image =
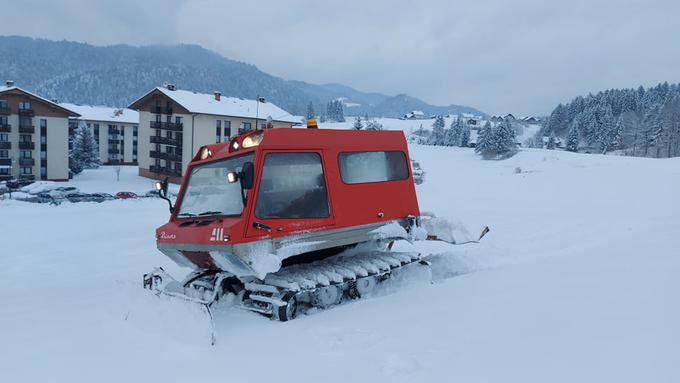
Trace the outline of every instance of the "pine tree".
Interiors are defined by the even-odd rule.
[[[357,116],[355,119],[353,126],[353,127],[355,130],[359,130],[363,129],[364,126],[363,125],[362,120],[360,116]]]
[[[72,149],[69,154],[69,166],[74,173],[76,174],[80,173],[83,169],[99,167],[100,163],[97,144],[89,128],[84,121],[81,121],[73,136],[72,143]]]
[[[497,154],[505,154],[516,150],[516,137],[514,129],[513,129],[510,121],[502,121],[499,125],[494,134],[492,134],[494,144],[495,148]]]
[[[438,115],[435,119],[433,125],[432,133],[430,137],[430,145],[444,145],[445,134],[444,130],[445,122],[442,116]]]
[[[462,129],[462,120],[463,119],[459,118],[451,123],[450,128],[446,132],[445,136],[444,145],[449,146],[459,146],[460,144]]]
[[[460,147],[468,147],[471,133],[470,128],[469,126],[465,125],[462,129],[462,131],[460,137]]]
[[[567,136],[566,143],[566,151],[577,152],[578,150],[579,136],[578,127],[576,123],[572,123],[571,127]]]
[[[311,102],[310,101],[307,107],[307,115],[306,113],[307,119],[311,119],[316,117],[316,115],[314,111],[313,103]]]
[[[556,137],[554,133],[551,133],[549,137],[546,145],[546,149],[550,150],[554,150],[556,146]]]
[[[493,143],[493,130],[491,125],[488,121],[479,132],[475,149],[476,153],[482,154],[482,156],[487,156],[491,154],[495,154],[495,149]]]
[[[376,121],[378,120],[372,119],[374,120],[369,120],[366,125],[366,130],[376,131],[383,130],[383,125],[378,122]]]

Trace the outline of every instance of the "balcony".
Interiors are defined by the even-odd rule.
[[[183,129],[183,123],[164,122],[152,121],[150,123],[150,127],[153,129],[161,129],[173,131],[177,131],[181,132]]]
[[[35,179],[35,175],[31,174],[21,174],[19,177],[20,180],[27,180],[34,181]]]
[[[32,158],[20,158],[19,161],[19,165],[22,166],[34,166],[35,164],[35,160]]]
[[[33,142],[19,142],[19,149],[22,150],[34,150],[35,148],[35,143]]]
[[[19,108],[18,111],[19,116],[35,117],[35,113],[33,109],[23,109]]]
[[[150,157],[153,158],[163,159],[169,161],[174,161],[178,162],[182,160],[181,154],[171,153],[162,152],[156,151],[150,151]]]
[[[12,164],[12,160],[9,158],[0,158],[0,166],[11,166]]]
[[[4,141],[0,141],[0,149],[11,149],[12,147],[11,142]]]
[[[182,145],[181,140],[169,138],[168,137],[156,136],[150,136],[150,142],[156,144],[162,144],[176,146],[180,146]]]
[[[175,177],[181,177],[181,171],[165,167],[152,165],[150,167],[150,171],[155,173],[162,174]]]
[[[11,132],[11,125],[7,124],[0,124],[0,132],[7,133]]]
[[[30,126],[20,125],[19,128],[19,133],[29,133],[31,134],[35,133],[35,128],[34,126]]]
[[[11,115],[11,109],[8,107],[0,107],[0,115]]]

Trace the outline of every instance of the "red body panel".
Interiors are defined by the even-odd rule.
[[[255,183],[253,189],[247,191],[247,203],[240,217],[218,217],[212,222],[202,226],[181,224],[191,219],[177,219],[173,213],[168,223],[157,229],[157,239],[159,243],[208,245],[216,245],[215,239],[210,240],[215,231],[227,240],[222,243],[232,245],[270,238],[290,236],[303,232],[343,228],[420,215],[410,164],[407,145],[403,131],[373,131],[276,128],[264,130],[261,144],[255,148],[231,150],[231,144],[235,139],[240,145],[246,135],[238,137],[227,143],[207,145],[213,156],[202,161],[198,154],[189,165],[186,174],[190,174],[193,166],[244,154],[254,151]],[[268,152],[318,152],[322,158],[331,216],[327,218],[313,219],[255,219],[254,210],[264,156]],[[341,179],[338,161],[340,152],[360,152],[364,151],[399,151],[404,153],[409,169],[408,178],[403,180],[358,184],[345,184]],[[273,229],[270,233],[253,227],[254,220],[266,224]],[[177,203],[181,204],[188,177],[184,176]],[[198,265],[205,268],[209,265]]]

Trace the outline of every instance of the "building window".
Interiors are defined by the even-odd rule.
[[[224,135],[225,141],[228,141],[231,136],[231,121],[225,120],[224,123]]]
[[[10,168],[0,168],[0,175],[4,175],[5,176],[10,175],[9,170],[10,172]]]
[[[46,151],[41,151],[41,158],[42,160],[46,160],[47,159],[47,155]]]
[[[338,159],[342,181],[348,184],[353,184],[392,181],[407,179],[409,175],[408,171],[408,167],[405,154],[399,151],[377,151],[373,152],[348,152],[340,153]]]
[[[0,150],[0,158],[8,158],[9,156],[9,151],[7,150]]]
[[[31,135],[26,135],[22,134],[21,136],[20,134],[20,142],[32,142]]]
[[[22,110],[30,110],[31,108],[31,102],[29,101],[24,101],[19,103],[19,109]]]
[[[91,123],[86,123],[86,127],[89,129],[91,129]]]
[[[6,116],[0,116],[0,125],[8,125],[8,117]]]
[[[171,124],[172,122],[172,117],[171,115],[167,115],[166,118],[166,120],[167,124]]]
[[[139,126],[135,125],[133,127],[133,137],[135,137],[133,140],[135,140],[136,142],[136,136],[137,138],[138,136],[138,127]]]
[[[26,175],[28,175],[32,174],[32,167],[21,167],[21,174]]]
[[[175,119],[175,123],[178,125],[182,124],[182,117],[176,116]]]
[[[28,159],[32,158],[32,151],[28,150],[21,150],[20,153],[20,158],[24,158]]]
[[[7,100],[0,100],[0,108],[8,108],[8,104]]]
[[[6,133],[0,133],[0,142],[7,142],[8,140],[8,134]]]
[[[19,125],[23,127],[28,127],[32,126],[32,118],[28,117],[20,116],[19,121]]]
[[[216,143],[220,143],[221,141],[221,120],[216,120]]]
[[[161,165],[160,159],[155,159],[155,165],[156,167],[160,167]]]
[[[161,122],[161,116],[162,115],[158,114],[156,116],[156,122],[159,123]],[[160,106],[159,107],[160,109]]]
[[[41,178],[43,178],[43,179],[47,177],[47,168],[45,167],[41,167]]]
[[[243,122],[240,124],[239,131],[239,135],[247,132],[251,130],[251,123],[249,122]]]
[[[43,144],[47,144],[47,140],[45,135],[41,135],[40,139],[40,143]]]

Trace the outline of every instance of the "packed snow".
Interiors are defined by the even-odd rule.
[[[544,382],[680,382],[680,310],[675,303],[680,290],[678,246],[680,227],[680,159],[651,159],[579,154],[542,150],[523,150],[505,161],[483,161],[470,149],[413,145],[410,152],[428,174],[424,184],[416,186],[421,209],[463,223],[472,234],[487,224],[492,229],[479,244],[452,246],[437,242],[399,243],[394,250],[417,250],[430,256],[434,284],[418,278],[393,279],[376,295],[283,323],[272,321],[253,313],[227,307],[216,312],[217,345],[210,346],[205,315],[180,303],[159,299],[141,288],[141,275],[158,265],[179,278],[186,273],[155,249],[154,228],[167,221],[167,205],[159,199],[129,200],[52,206],[0,200],[0,232],[4,241],[0,261],[0,382],[150,381],[179,382],[214,381],[254,382],[363,381],[419,382],[436,381],[488,382],[493,381]],[[125,169],[118,184],[109,168],[83,172],[72,183],[84,191],[147,190],[150,182]]]

